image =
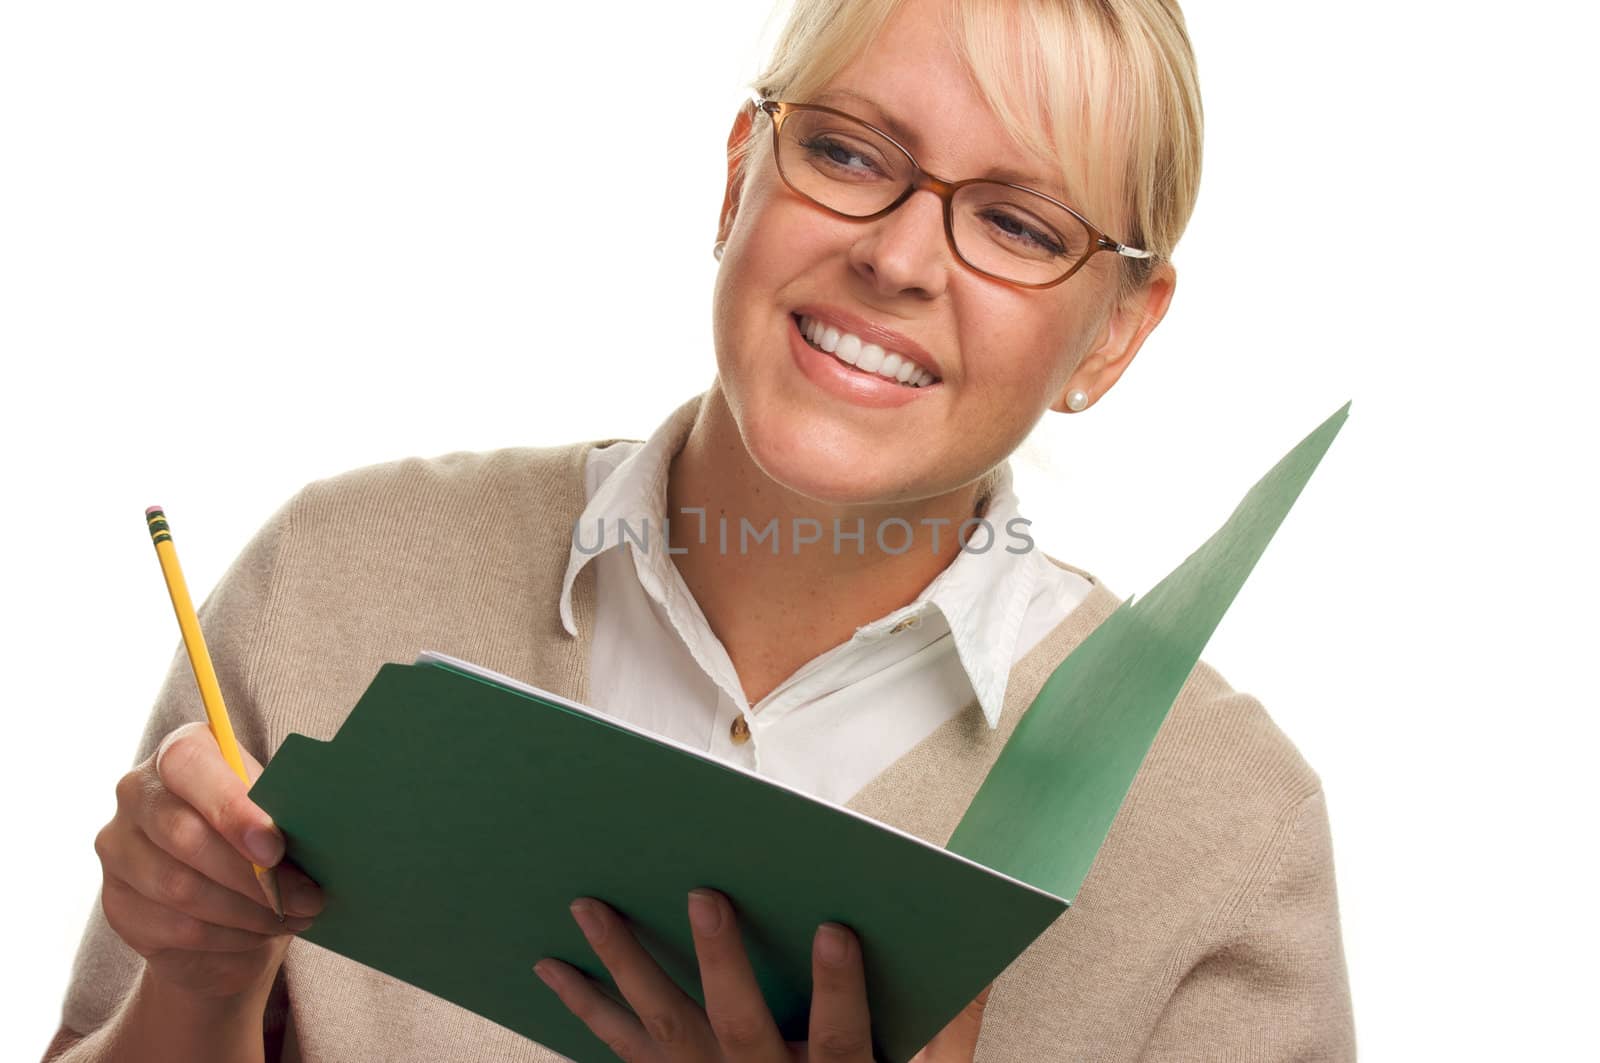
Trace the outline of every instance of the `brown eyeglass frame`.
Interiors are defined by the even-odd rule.
[[[772,119],[774,162],[786,186],[809,202],[836,216],[854,221],[872,221],[891,213],[918,191],[926,189],[940,197],[948,245],[956,259],[975,273],[1012,286],[1035,290],[1052,288],[1066,281],[1082,268],[1095,254],[1108,251],[1133,259],[1151,259],[1151,252],[1131,247],[1109,237],[1076,210],[1051,196],[1022,185],[982,178],[949,181],[931,174],[922,167],[908,149],[892,136],[856,115],[828,106],[777,101],[757,96],[752,99],[752,105]],[[1063,275],[1051,281],[1040,283],[1026,283],[997,275],[976,266],[964,257],[957,246],[953,229],[953,197],[964,186],[981,183],[996,185],[1035,196],[1067,212],[1086,228],[1091,238],[1089,247]],[[789,116],[800,111],[820,112],[858,123],[884,139],[902,154],[912,166],[915,175],[903,192],[889,205],[869,215],[847,214],[820,202],[794,185],[782,170],[780,137],[782,126]]]

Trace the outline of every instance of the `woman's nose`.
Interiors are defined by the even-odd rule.
[[[849,259],[852,267],[884,296],[911,294],[926,298],[937,297],[945,290],[949,271],[954,263],[944,230],[943,205],[937,193],[924,189],[916,192],[889,214],[863,226],[863,230],[851,249]]]

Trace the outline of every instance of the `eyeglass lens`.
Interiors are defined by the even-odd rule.
[[[1068,273],[1089,249],[1091,234],[1079,219],[1042,196],[995,182],[980,181],[960,186],[949,207],[956,251],[969,265],[997,277],[1028,284],[1046,284]],[[914,162],[900,149],[857,120],[819,111],[795,110],[786,115],[778,137],[778,164],[783,177],[799,193],[832,210],[852,217],[867,217],[888,207],[903,193],[915,176]]]

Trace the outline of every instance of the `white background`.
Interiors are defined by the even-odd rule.
[[[177,637],[140,514],[152,502],[168,507],[197,599],[268,514],[306,480],[393,456],[648,433],[674,405],[710,382],[709,298],[726,126],[773,30],[765,4],[739,0],[670,5],[10,3],[0,15],[0,420],[12,532],[3,574],[9,744],[0,776],[6,935],[0,1057],[33,1059],[46,1045],[100,872],[92,848]],[[1206,173],[1171,315],[1114,392],[1082,417],[1050,417],[1019,458],[1019,492],[1045,549],[1095,572],[1121,595],[1145,591],[1209,535],[1272,462],[1349,398],[1352,416],[1205,653],[1234,685],[1258,695],[1324,779],[1332,822],[1346,948],[1364,1059],[1568,1057],[1593,1026],[1595,691],[1592,675],[1596,354],[1593,322],[1592,18],[1582,5],[1352,2],[1333,6],[1252,1],[1190,5],[1209,122]]]

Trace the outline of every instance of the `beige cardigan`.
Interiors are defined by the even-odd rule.
[[[1318,779],[1253,698],[1235,691],[1201,662],[1177,699],[1074,905],[1004,973],[992,994],[976,1059],[984,1062],[1060,1060],[1340,1060],[1354,1058],[1353,1034],[1325,806]],[[330,739],[382,661],[410,662],[421,649],[441,650],[585,702],[594,606],[593,565],[575,588],[577,639],[562,630],[556,607],[575,520],[585,504],[583,465],[591,444],[410,460],[357,471],[307,486],[268,523],[229,569],[201,613],[240,740],[264,761],[291,731]],[[285,1038],[284,1058],[316,1063],[555,1060],[561,1057],[475,1015],[299,939],[290,946],[268,1013],[269,1043]],[[942,846],[1030,701],[1057,663],[1121,602],[1085,571],[1093,585],[1092,594],[1012,670],[999,730],[988,729],[975,703],[892,765],[849,803],[859,811]],[[109,930],[97,904],[85,933],[63,1012],[66,1026],[87,1033],[114,1011],[143,962]],[[147,757],[161,736],[182,722],[204,717],[181,654],[160,694],[136,759]],[[530,974],[528,992],[547,992]]]

